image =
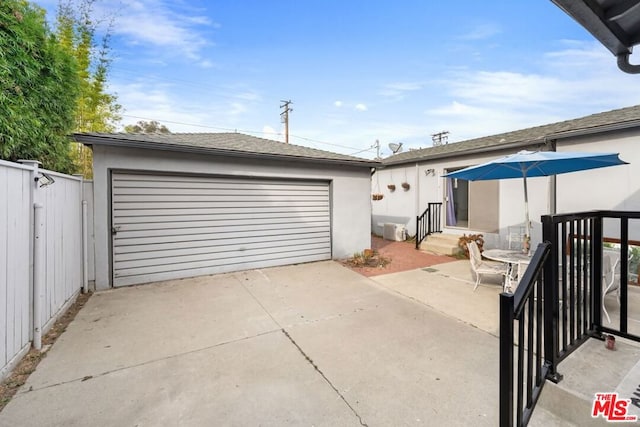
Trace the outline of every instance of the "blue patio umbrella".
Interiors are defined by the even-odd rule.
[[[518,178],[522,178],[524,183],[525,213],[527,236],[530,236],[530,226],[528,204],[527,177],[540,177],[625,164],[629,164],[620,159],[618,153],[559,152],[551,151],[520,151],[520,152],[478,165],[459,170],[442,176],[444,177],[462,179],[471,181]]]

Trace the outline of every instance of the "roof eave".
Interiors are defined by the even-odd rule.
[[[624,35],[618,33],[619,30],[612,25],[608,25],[605,18],[598,13],[598,11],[589,6],[588,2],[577,1],[573,0],[551,0],[555,4],[587,30],[615,56],[631,53],[631,47],[625,42]]]
[[[574,137],[584,136],[602,133],[612,132],[630,129],[636,127],[640,127],[640,120],[631,120],[629,121],[609,124],[591,127],[560,132],[548,135],[547,139],[551,140],[564,139]]]
[[[376,161],[366,161],[333,159],[281,154],[263,153],[255,153],[243,151],[215,148],[211,148],[174,144],[163,142],[146,142],[127,139],[122,139],[111,137],[106,137],[75,133],[72,137],[78,142],[88,146],[97,145],[130,148],[147,149],[152,149],[164,151],[212,155],[254,159],[287,160],[293,160],[308,163],[333,164],[372,168],[379,167],[380,163]]]
[[[488,146],[479,147],[465,150],[465,149],[454,151],[435,154],[429,154],[404,160],[394,161],[387,162],[383,160],[383,166],[391,166],[403,164],[416,163],[464,155],[480,154],[514,148],[529,147],[533,145],[544,145],[548,139],[542,138],[544,139],[527,140]]]

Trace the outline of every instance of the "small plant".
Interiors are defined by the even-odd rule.
[[[380,193],[376,193],[372,194],[372,200],[377,201],[378,201],[383,199],[384,195]]]
[[[395,191],[396,187],[395,184],[388,184],[387,187],[391,192]]]
[[[401,185],[404,190],[404,191],[408,191],[410,188],[410,184],[407,182],[403,182]]]
[[[465,234],[458,239],[458,246],[468,259],[469,258],[469,254],[468,250],[467,243],[472,241],[476,243],[481,253],[483,250],[484,240],[482,234],[471,234],[468,236]]]
[[[386,266],[390,261],[390,260],[380,255],[377,251],[370,249],[366,249],[362,252],[358,252],[354,253],[353,257],[346,260],[346,264],[352,267],[377,267],[381,268]]]

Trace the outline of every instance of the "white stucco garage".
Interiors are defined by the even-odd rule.
[[[95,283],[97,289],[226,272],[348,257],[370,246],[371,215],[370,190],[371,168],[378,165],[374,161],[278,142],[237,133],[192,134],[98,134],[74,134],[75,140],[93,148],[94,192]]]

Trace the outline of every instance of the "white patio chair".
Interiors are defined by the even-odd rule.
[[[512,268],[510,277],[507,278],[508,285],[505,289],[505,292],[514,293],[522,278],[525,272],[529,265],[529,262],[525,261],[519,261],[516,268]]]
[[[615,262],[614,261],[611,254],[605,253],[603,256],[602,274],[603,272],[602,291],[602,310],[606,317],[607,317],[608,323],[612,323],[610,317],[606,309],[605,300],[606,295],[610,293],[616,292],[618,305],[620,307],[620,275],[615,273],[620,260],[617,256]]]
[[[481,277],[484,275],[494,275],[492,276],[501,275],[506,284],[507,265],[503,263],[484,261],[481,256],[480,250],[475,242],[468,242],[467,246],[469,250],[469,256],[472,270],[475,274],[476,282],[475,280],[474,292],[481,282]]]

